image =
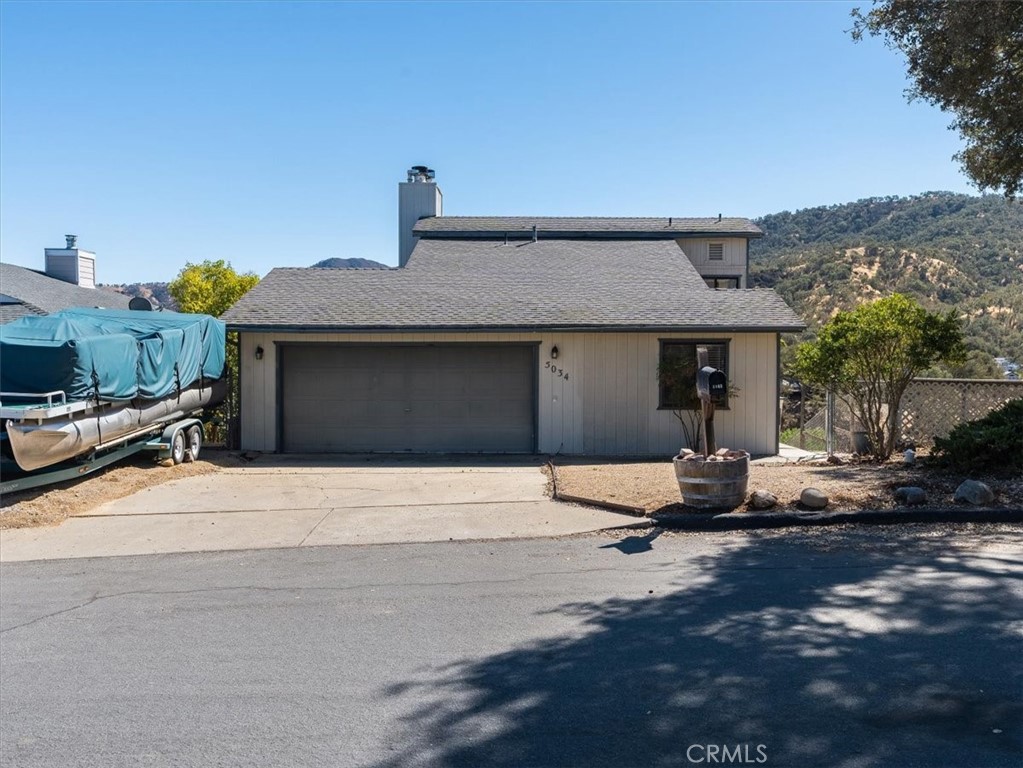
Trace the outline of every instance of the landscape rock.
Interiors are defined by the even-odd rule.
[[[695,451],[688,448],[682,448],[679,454],[679,458],[684,459],[695,454]]]
[[[750,507],[760,510],[773,508],[777,503],[777,497],[772,493],[763,489],[752,492],[750,499]]]
[[[915,464],[916,456],[916,452],[912,449],[907,449],[904,453],[904,465],[911,466]]]
[[[912,486],[897,488],[894,495],[897,501],[908,506],[915,506],[924,504],[926,501],[926,493],[923,488]]]
[[[825,509],[828,503],[828,497],[822,492],[815,488],[804,488],[800,495],[800,501],[802,505],[810,509]]]
[[[954,496],[954,502],[962,502],[975,505],[987,504],[993,502],[995,497],[991,488],[983,482],[972,480],[965,480],[957,489]]]

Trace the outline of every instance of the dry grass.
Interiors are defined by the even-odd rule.
[[[822,463],[806,464],[752,465],[748,490],[767,489],[779,499],[777,510],[797,509],[800,492],[807,487],[817,488],[829,497],[829,510],[840,511],[895,509],[899,506],[894,499],[894,490],[900,486],[915,485],[927,491],[928,507],[951,507],[955,489],[966,477],[931,468],[922,463],[907,468],[900,462],[834,465]],[[559,492],[589,499],[644,508],[648,514],[693,511],[683,505],[672,462],[667,461],[631,463],[562,461],[557,466],[557,487]],[[1023,508],[1023,479],[1002,477],[972,477],[987,482],[997,493],[997,506]],[[743,505],[737,511],[747,510],[749,505]]]
[[[151,454],[141,453],[84,477],[59,484],[5,495],[0,500],[0,529],[57,525],[68,517],[89,511],[108,501],[122,498],[144,489],[182,478],[213,473],[225,466],[238,466],[241,462],[237,457],[223,450],[205,449],[198,461],[167,467],[158,465]]]

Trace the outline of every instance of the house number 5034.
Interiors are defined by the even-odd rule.
[[[545,361],[545,368],[549,369],[552,374],[569,381],[569,374],[562,369],[553,364],[549,361]]]

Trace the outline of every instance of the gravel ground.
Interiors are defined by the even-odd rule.
[[[796,509],[799,493],[804,487],[813,486],[826,493],[831,501],[828,510],[896,509],[893,490],[901,485],[917,485],[927,490],[929,507],[952,506],[952,494],[964,477],[926,467],[922,462],[912,469],[893,462],[884,465],[868,464],[831,465],[824,463],[751,466],[749,490],[768,489],[780,499],[778,509]],[[122,498],[143,489],[181,478],[217,472],[223,467],[239,466],[245,463],[237,454],[206,448],[200,461],[169,467],[159,466],[145,453],[84,478],[41,489],[4,495],[0,500],[0,529],[56,525],[68,517],[86,512],[110,500]],[[596,500],[643,508],[648,513],[692,512],[683,505],[671,461],[625,463],[572,461],[560,458],[556,467],[558,492]],[[1023,508],[1023,479],[1006,477],[975,477],[987,481],[998,495],[996,507]]]
[[[235,455],[222,450],[204,448],[199,460],[165,468],[155,462],[152,455],[144,452],[82,478],[55,485],[4,495],[0,500],[0,529],[57,525],[68,517],[88,511],[108,501],[125,497],[143,489],[181,478],[218,472],[223,466],[236,466],[244,462]]]
[[[894,498],[894,489],[903,486],[919,486],[927,492],[927,508],[954,507],[952,500],[956,488],[967,476],[929,467],[922,460],[911,468],[895,461],[884,464],[865,463],[829,464],[825,462],[751,465],[749,491],[768,490],[778,498],[777,511],[798,509],[799,493],[806,487],[817,488],[829,497],[829,511],[886,510],[899,507]],[[624,463],[559,460],[556,467],[558,492],[584,498],[642,508],[649,514],[694,511],[683,504],[671,461]],[[997,494],[995,507],[1023,508],[1023,479],[1009,476],[996,477],[976,475],[971,477],[988,483]],[[737,511],[747,510],[749,505],[742,505]]]

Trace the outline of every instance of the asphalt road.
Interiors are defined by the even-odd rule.
[[[956,534],[932,525],[879,529],[683,535],[639,533],[623,540],[605,535],[549,540],[272,550],[6,564],[0,570],[0,760],[3,766],[595,766],[751,765],[868,768],[875,766],[1021,766],[1023,759],[1023,538],[1017,528],[976,526]]]

